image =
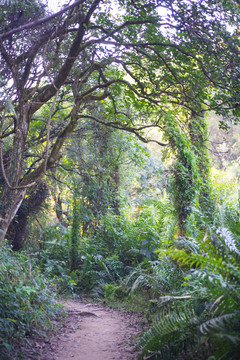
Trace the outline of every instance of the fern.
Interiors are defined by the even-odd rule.
[[[181,351],[186,342],[187,339],[195,336],[193,330],[199,322],[199,319],[195,312],[193,304],[188,302],[185,306],[180,309],[176,308],[173,310],[168,308],[166,311],[165,306],[162,310],[157,316],[152,326],[140,339],[136,347],[136,348],[142,352],[138,359],[143,359],[146,354],[155,351],[159,354],[166,352],[171,352],[171,345],[175,344],[174,345],[175,349],[174,351]]]
[[[203,323],[199,328],[200,333],[205,337],[207,337],[211,343],[213,343],[215,347],[215,353],[216,359],[235,360],[239,359],[240,345],[240,315],[238,311],[231,313],[212,318]]]
[[[236,242],[232,233],[230,230],[224,227],[220,228],[218,228],[216,232],[221,236],[224,241],[224,242],[226,246],[229,250],[229,251],[233,252],[239,256],[240,254],[239,250],[237,249]]]
[[[200,332],[204,335],[208,335],[213,329],[216,333],[216,331],[220,331],[224,329],[225,325],[228,320],[233,318],[237,314],[233,313],[232,314],[228,314],[217,317],[209,320],[203,323],[199,328]]]
[[[240,296],[240,273],[239,262],[240,254],[237,235],[232,232],[227,227],[223,217],[216,228],[208,225],[202,240],[198,237],[194,240],[181,237],[177,243],[172,243],[172,246],[167,249],[160,250],[160,257],[168,256],[179,264],[181,268],[188,272],[183,286],[187,286],[188,291],[193,298],[197,296],[204,297],[205,306],[205,310],[202,314],[196,311],[194,316],[185,317],[182,322],[174,306],[170,316],[169,314],[156,325],[155,323],[146,336],[142,354],[146,354],[150,350],[159,350],[160,359],[166,359],[166,351],[164,356],[162,351],[168,349],[170,355],[169,359],[173,359],[173,353],[174,347],[180,351],[183,344],[186,346],[185,357],[188,347],[195,341],[195,350],[187,354],[187,359],[197,352],[195,352],[199,343],[206,353],[205,359],[211,355],[220,360],[235,360],[239,358],[240,348],[240,314],[239,310]],[[176,326],[170,326],[169,321],[169,316],[173,317]],[[192,328],[192,335],[188,336],[184,331],[188,332],[188,327]],[[185,307],[179,312],[185,314]],[[188,304],[190,300],[186,300]]]
[[[215,249],[213,244],[209,240],[202,245],[202,253],[189,253],[182,249],[172,248],[160,251],[161,256],[167,255],[173,259],[178,261],[179,265],[187,265],[191,268],[195,267],[199,267],[203,270],[204,269],[208,269],[208,271],[212,271],[222,275],[223,277],[228,279],[231,281],[233,280],[239,283],[240,281],[240,272],[239,267],[236,260],[234,262],[234,257],[229,258],[227,262],[223,255],[221,255],[218,250]]]
[[[180,286],[184,275],[182,270],[174,264],[170,259],[165,258],[160,260],[154,261],[149,261],[138,266],[128,275],[124,281],[125,285],[131,286],[130,294],[133,295],[133,293],[141,289],[145,289],[152,294],[160,294],[165,293],[171,291],[176,291]]]
[[[219,311],[218,304],[224,300],[221,296],[212,306],[209,313],[207,304],[203,301],[195,301],[193,297],[191,300],[189,296],[166,296],[161,299],[162,308],[156,317],[151,327],[140,339],[136,347],[137,350],[142,352],[139,356],[139,360],[147,358],[162,359],[172,359],[176,357],[184,351],[185,354],[194,348],[194,355],[199,349],[199,354],[205,351],[204,359],[214,352],[216,359],[237,360],[240,347],[240,316],[239,312],[235,312],[217,316],[215,316],[215,312]],[[176,305],[176,300],[185,301],[182,306]],[[198,349],[199,343],[201,348]],[[215,306],[215,311],[212,310]]]

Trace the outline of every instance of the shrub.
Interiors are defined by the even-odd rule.
[[[181,286],[184,274],[182,270],[178,267],[169,259],[166,257],[159,260],[153,261],[146,261],[144,262],[134,269],[131,272],[125,279],[124,283],[131,287],[130,295],[131,293],[132,295],[135,291],[143,289],[147,290],[151,298],[158,297],[166,293],[170,292],[175,293]]]
[[[88,253],[84,260],[83,266],[79,274],[79,282],[78,284],[81,290],[89,291],[95,288],[94,295],[100,295],[101,292],[104,295],[103,287],[104,284],[108,284],[113,283],[121,278],[124,274],[124,264],[115,255],[104,258],[102,255],[98,254],[94,255]],[[103,288],[99,291],[98,287]]]
[[[53,286],[47,278],[42,275],[29,255],[22,253],[13,253],[7,245],[3,245],[0,254],[0,286],[1,290],[0,295],[0,351],[3,358],[11,357],[13,352],[13,345],[23,342],[25,337],[38,333],[42,335],[51,327],[51,319],[60,314],[60,308],[56,301],[56,295]]]
[[[196,358],[205,359],[212,355],[211,359],[234,360],[239,359],[240,342],[239,338],[240,328],[240,313],[239,309],[240,297],[240,275],[239,260],[240,254],[238,242],[228,228],[221,226],[215,228],[209,227],[205,234],[204,238],[198,241],[191,239],[181,239],[178,244],[174,244],[169,248],[161,251],[161,255],[168,256],[178,263],[185,271],[189,270],[184,283],[176,296],[161,297],[158,303],[159,312],[151,327],[139,341],[138,347],[142,352],[141,359],[147,354],[149,359],[192,359]]]

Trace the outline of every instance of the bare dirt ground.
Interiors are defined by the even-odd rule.
[[[137,354],[133,349],[134,339],[142,329],[139,323],[140,319],[137,315],[130,314],[107,308],[101,305],[73,300],[68,300],[63,303],[68,315],[64,321],[60,331],[47,342],[43,344],[39,344],[39,350],[38,360],[129,360],[137,359]]]

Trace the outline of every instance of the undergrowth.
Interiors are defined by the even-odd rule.
[[[52,320],[62,314],[62,307],[57,303],[55,289],[48,279],[44,276],[36,266],[33,259],[28,254],[22,253],[13,253],[5,243],[0,251],[0,347],[1,359],[20,358],[21,348],[28,338],[36,335],[41,336],[45,336],[47,331],[52,328]]]
[[[214,226],[206,225],[205,231],[199,232],[199,238],[179,238],[172,242],[170,246],[160,250],[160,257],[169,257],[185,272],[185,276],[177,293],[169,293],[164,296],[160,296],[156,304],[156,311],[152,326],[139,340],[137,348],[141,353],[139,359],[188,359],[235,360],[239,359],[240,345],[240,313],[239,309],[240,297],[240,270],[239,266],[240,250],[238,233],[233,234],[227,227],[226,221],[220,215]],[[239,216],[234,220],[239,223]]]
[[[138,341],[137,349],[140,353],[139,359],[180,360],[237,360],[240,349],[240,314],[239,310],[240,296],[240,271],[239,267],[240,251],[240,239],[239,234],[240,214],[237,208],[222,205],[218,207],[212,224],[199,210],[193,209],[188,219],[186,236],[180,236],[171,211],[162,203],[153,202],[142,209],[135,221],[122,216],[107,214],[102,220],[94,235],[80,238],[76,249],[75,268],[72,272],[69,260],[70,245],[68,232],[57,233],[51,232],[51,237],[46,238],[43,248],[38,254],[38,263],[42,271],[55,282],[60,293],[75,295],[86,294],[113,307],[126,308],[143,312],[149,324],[149,328]]]

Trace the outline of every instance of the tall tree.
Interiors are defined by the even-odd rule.
[[[188,112],[196,108],[196,103],[201,104],[204,109],[217,108],[227,111],[239,108],[239,84],[237,74],[239,60],[238,37],[225,25],[234,21],[238,22],[239,6],[235,1],[229,2],[218,0],[209,1],[149,0],[117,0],[113,3],[106,0],[78,0],[55,14],[46,14],[39,2],[14,2],[18,16],[17,23],[9,17],[14,7],[6,6],[0,19],[1,30],[0,39],[0,78],[3,91],[1,93],[1,149],[0,153],[2,181],[0,207],[0,242],[3,238],[24,197],[28,188],[40,181],[47,171],[58,163],[62,146],[79,122],[87,117],[116,128],[120,128],[134,133],[144,140],[141,131],[150,124],[145,122],[153,110],[158,110],[158,120],[151,125],[158,127],[167,115],[183,108]],[[91,115],[91,106],[104,99],[105,122]],[[64,104],[67,114],[64,119],[59,115],[63,106],[59,104]],[[37,143],[40,154],[36,159],[33,150]],[[125,105],[118,105],[119,96],[123,98],[123,92]],[[135,116],[130,112],[123,110],[128,108],[135,109]],[[9,158],[7,165],[4,161],[6,151]],[[38,134],[32,134],[37,123]],[[40,7],[43,17],[38,20]],[[115,73],[111,70],[115,63]],[[32,3],[36,9],[32,12]]]

